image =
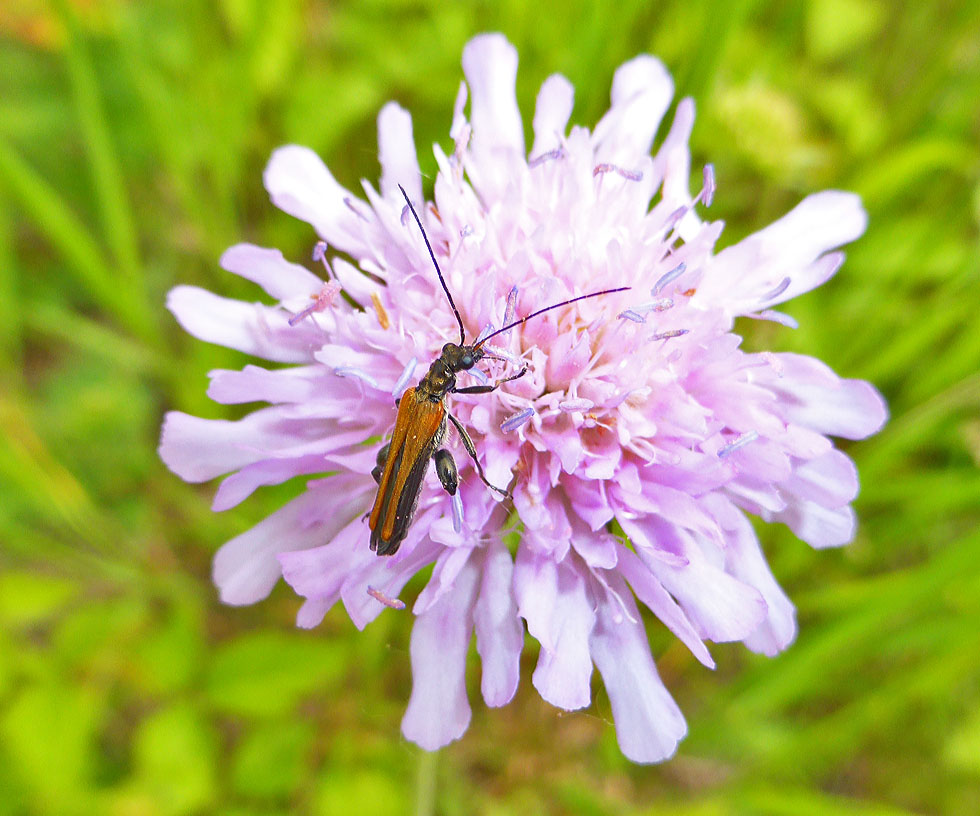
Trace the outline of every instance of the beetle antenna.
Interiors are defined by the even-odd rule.
[[[547,307],[534,312],[495,331],[475,344],[475,348],[480,348],[490,339],[535,317],[552,310],[586,299],[603,295],[630,290],[631,287],[619,287],[585,294]]]
[[[448,299],[460,329],[460,345],[465,345],[465,333],[462,319],[444,279],[430,243],[418,215],[403,186],[400,183],[398,186],[419,228],[443,289]]]

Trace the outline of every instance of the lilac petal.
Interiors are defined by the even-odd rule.
[[[488,155],[492,151],[502,148],[524,154],[523,126],[515,92],[518,58],[516,50],[502,34],[483,34],[471,39],[464,48],[462,65],[471,92],[470,117],[473,129],[472,148],[474,153]]]
[[[381,110],[378,116],[378,136],[379,156],[382,172],[380,184],[382,195],[387,198],[396,196],[400,199],[398,184],[402,185],[413,202],[421,202],[423,198],[420,170],[414,143],[411,115],[395,102],[389,102]]]
[[[563,76],[556,74],[547,78],[538,93],[533,123],[534,141],[531,155],[536,158],[561,144],[573,108],[574,98],[574,89],[570,82]]]
[[[763,514],[764,519],[784,522],[801,540],[818,549],[842,546],[853,540],[856,524],[856,519],[853,509],[847,505],[836,508],[827,508],[815,502],[804,500],[798,500],[779,513]]]
[[[524,631],[512,591],[513,561],[507,549],[498,541],[489,545],[485,559],[479,594],[474,610],[477,649],[482,661],[481,691],[486,704],[492,707],[503,706],[513,698],[519,683],[520,657],[524,642]]]
[[[688,563],[674,567],[641,548],[638,553],[643,561],[664,587],[679,603],[701,637],[718,642],[726,642],[742,640],[754,631],[766,616],[766,603],[758,591],[734,578],[710,561],[692,535],[665,522],[656,519],[647,521],[661,547],[667,544],[683,554]],[[630,527],[623,523],[623,529],[630,533]]]
[[[214,370],[209,373],[210,383],[207,394],[213,401],[224,404],[238,404],[262,401],[273,403],[299,403],[314,399],[317,395],[317,389],[324,381],[322,369],[317,366],[292,367],[288,369],[268,370],[257,366],[247,365],[241,370]]]
[[[473,628],[472,610],[477,590],[479,571],[477,566],[470,563],[460,572],[450,592],[416,619],[412,632],[410,649],[413,679],[412,693],[402,723],[402,731],[405,737],[427,750],[436,750],[462,736],[469,724],[471,712],[466,693],[465,676],[466,657]]]
[[[826,369],[836,382],[829,387],[821,383],[801,381],[798,377],[802,367],[794,364],[804,359],[808,364],[826,368],[818,361],[798,355],[781,354],[777,355],[786,367],[786,374],[773,387],[783,392],[786,397],[782,403],[782,411],[787,420],[824,434],[853,439],[863,439],[879,431],[888,419],[887,405],[880,393],[869,383],[859,380],[838,380],[830,370]]]
[[[853,463],[845,454],[833,449],[820,457],[803,463],[796,467],[791,477],[780,484],[782,488],[798,496],[818,503],[829,508],[836,508],[849,503],[856,497],[859,489],[857,470]]]
[[[618,742],[624,755],[634,762],[645,763],[659,762],[673,755],[679,742],[686,734],[686,725],[682,714],[660,679],[651,655],[648,640],[629,592],[622,592],[623,596],[631,609],[633,619],[617,615],[611,603],[601,603],[596,613],[596,623],[589,640],[592,656],[601,675],[611,704]]]
[[[611,108],[599,122],[594,130],[593,139],[597,146],[595,157],[597,162],[625,165],[649,153],[657,130],[673,95],[673,82],[664,65],[658,60],[648,55],[641,55],[619,67],[614,76],[611,95]]]
[[[265,186],[274,204],[285,212],[311,224],[327,243],[358,258],[370,256],[370,246],[361,238],[363,222],[346,202],[354,200],[353,195],[337,182],[319,157],[309,148],[290,144],[274,151],[263,174]]]
[[[713,669],[715,664],[702,640],[684,613],[656,578],[632,551],[622,546],[619,551],[617,564],[620,573],[629,583],[637,597],[685,644],[696,658],[706,666]]]
[[[334,538],[349,520],[352,512],[360,514],[361,508],[351,509],[346,501],[340,502],[336,493],[332,501],[330,491],[309,490],[247,531],[229,541],[220,548],[214,557],[212,577],[223,602],[232,605],[242,605],[254,603],[266,597],[280,576],[281,568],[277,556],[292,551],[307,549]]]
[[[711,261],[711,273],[702,281],[696,297],[699,302],[715,304],[738,314],[786,301],[822,284],[837,271],[843,256],[830,251],[859,237],[866,228],[867,216],[857,195],[836,191],[826,191],[808,197],[781,219],[737,244],[722,251]],[[791,283],[775,298],[762,304],[761,298],[773,291],[786,276]]]
[[[328,469],[322,452],[294,458],[264,459],[246,466],[237,472],[227,477],[220,485],[212,504],[212,511],[221,512],[235,506],[252,494],[258,487],[282,483],[298,475],[320,473]]]
[[[251,304],[218,296],[197,287],[182,285],[171,290],[167,298],[167,307],[186,331],[199,339],[231,348],[277,362],[300,363],[309,362],[318,336],[317,330],[302,326],[292,327],[288,325],[288,316],[280,310],[258,304]]]
[[[786,648],[794,639],[797,631],[795,608],[775,579],[767,563],[751,524],[742,511],[717,494],[710,499],[712,507],[727,532],[725,551],[727,571],[736,578],[756,588],[767,603],[767,618],[743,641],[748,649],[769,656],[774,656]]]
[[[324,281],[301,265],[286,262],[280,250],[263,248],[250,244],[239,244],[231,247],[224,252],[219,262],[221,267],[261,286],[269,295],[278,300],[285,300],[293,297],[310,295],[319,292]]]
[[[286,437],[276,427],[276,409],[265,409],[253,413],[237,421],[204,419],[175,411],[168,412],[164,421],[159,449],[159,456],[169,468],[186,481],[203,482],[238,469],[264,457],[263,449],[280,447]]]
[[[594,624],[595,614],[589,598],[583,573],[571,565],[571,558],[557,565],[550,557],[531,554],[526,546],[518,550],[514,579],[515,593],[520,614],[527,622],[528,632],[542,644],[538,662],[531,681],[544,699],[557,707],[572,710],[588,706],[591,699],[590,682],[592,663],[589,651],[588,638]]]

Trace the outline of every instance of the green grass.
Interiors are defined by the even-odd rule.
[[[0,15],[0,697],[0,814],[313,814],[370,813],[801,814],[927,814],[980,812],[980,77],[980,9],[970,0],[900,4],[869,0],[718,3],[577,2],[560,14],[532,3],[238,1],[19,3]],[[724,245],[766,225],[808,193],[833,186],[862,194],[871,224],[832,283],[790,304],[800,330],[746,324],[747,345],[815,353],[844,375],[871,379],[889,399],[893,419],[878,438],[845,446],[863,475],[858,539],[843,551],[813,552],[782,529],[759,529],[775,572],[799,606],[801,635],[788,653],[769,661],[735,646],[714,646],[719,671],[707,672],[652,622],[651,636],[662,674],[688,716],[691,732],[674,761],[652,768],[631,766],[618,752],[604,691],[587,712],[563,715],[540,701],[530,685],[531,655],[515,702],[487,712],[473,685],[474,720],[464,739],[432,758],[399,738],[399,721],[410,689],[407,616],[385,615],[362,634],[336,609],[313,634],[292,629],[298,600],[282,586],[256,608],[222,608],[209,581],[210,556],[220,544],[275,509],[299,485],[261,492],[239,509],[216,516],[208,509],[213,487],[183,485],[155,456],[160,419],[168,408],[223,417],[204,395],[208,369],[241,366],[241,355],[185,337],[162,305],[170,286],[192,282],[229,296],[255,297],[250,286],[217,268],[220,251],[240,239],[279,247],[293,260],[308,255],[313,233],[270,205],[260,173],[273,147],[289,141],[313,146],[347,187],[377,176],[374,116],[388,98],[411,109],[424,172],[435,172],[428,144],[446,144],[462,46],[475,32],[506,32],[522,56],[517,92],[528,123],[539,82],[559,70],[576,84],[575,121],[591,125],[602,115],[615,66],[643,50],[663,57],[683,94],[695,95],[694,167],[713,160],[720,186],[712,213],[727,220]]]

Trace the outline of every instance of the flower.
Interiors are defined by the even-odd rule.
[[[843,545],[853,537],[857,470],[827,437],[865,438],[883,426],[887,407],[867,382],[842,379],[817,359],[795,354],[744,351],[732,327],[737,316],[792,322],[770,308],[827,281],[843,262],[837,247],[861,235],[867,221],[857,196],[835,190],[812,195],[771,226],[716,254],[722,223],[702,220],[715,190],[710,165],[697,195],[688,192],[693,102],[681,99],[669,131],[652,157],[653,140],[672,97],[672,81],[660,61],[643,55],[618,68],[609,110],[593,130],[568,126],[574,92],[565,77],[550,76],[538,94],[529,154],[515,97],[517,51],[500,35],[482,35],[467,44],[452,126],[453,153],[434,148],[438,166],[433,203],[425,205],[409,114],[392,102],[379,113],[380,192],[364,183],[365,201],[340,186],[312,150],[290,145],[274,152],[263,179],[275,205],[312,225],[323,240],[314,253],[328,280],[270,250],[241,243],[223,254],[221,266],[260,285],[275,304],[247,304],[184,285],[170,292],[168,306],[188,333],[286,366],[212,371],[209,396],[220,404],[269,403],[238,421],[207,420],[172,411],[164,424],[159,454],[176,474],[195,483],[228,474],[216,492],[214,510],[232,508],[261,486],[318,473],[298,498],[222,547],[214,559],[214,579],[225,603],[246,604],[265,598],[281,574],[302,598],[297,624],[313,628],[339,599],[360,629],[382,612],[421,568],[435,566],[412,608],[412,691],[402,726],[404,735],[429,750],[461,737],[471,718],[463,672],[473,632],[482,662],[482,695],[489,706],[506,705],[517,689],[525,626],[541,647],[532,682],[545,700],[567,711],[589,705],[593,665],[604,679],[622,752],[637,763],[669,758],[686,731],[684,719],[657,674],[638,604],[645,606],[707,666],[714,666],[704,641],[741,641],[751,650],[773,656],[795,638],[795,612],[767,565],[747,514],[784,523],[814,548]],[[529,373],[489,394],[451,396],[448,406],[470,432],[490,483],[511,487],[512,503],[485,488],[451,428],[447,439],[461,469],[458,494],[450,498],[430,467],[413,524],[395,556],[372,553],[366,519],[377,489],[371,474],[378,448],[395,422],[395,398],[415,382],[459,330],[398,184],[416,205],[470,339],[551,303],[601,289],[633,287],[553,310],[495,338],[488,347],[499,358],[459,376],[461,387],[505,376],[526,362]]]

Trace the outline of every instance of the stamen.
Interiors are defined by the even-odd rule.
[[[360,369],[355,367],[338,367],[333,369],[333,373],[337,376],[344,377],[351,376],[361,380],[374,388],[380,389],[378,382],[368,374]]]
[[[682,218],[686,215],[689,210],[689,206],[681,206],[671,213],[671,214],[667,219],[665,223],[665,228],[667,232],[670,232]]]
[[[488,323],[481,331],[473,345],[479,345],[483,339],[487,337],[495,331],[494,324]],[[507,325],[506,323],[503,325]]]
[[[481,383],[485,385],[488,384],[489,380],[486,374],[481,370],[477,368],[473,368],[467,371],[468,375],[469,374]]]
[[[760,303],[766,303],[774,299],[786,291],[791,282],[790,277],[785,277],[774,289],[760,298]]]
[[[370,223],[369,219],[355,206],[355,202],[349,197],[345,197],[344,200],[345,205],[359,218],[367,223]]]
[[[765,320],[778,323],[789,328],[796,329],[800,326],[793,317],[784,313],[772,310],[764,310],[757,313],[747,313],[742,315],[752,319]]]
[[[701,195],[702,204],[707,208],[711,206],[716,188],[714,169],[713,164],[709,163],[703,167],[703,189]]]
[[[686,270],[686,264],[682,262],[665,274],[659,279],[651,290],[651,294],[655,296],[659,295],[666,286],[684,274]]]
[[[370,296],[379,320],[379,324],[383,330],[387,330],[391,325],[389,317],[381,302],[380,298],[376,292],[372,292]]]
[[[784,366],[781,360],[774,354],[771,352],[767,351],[761,353],[761,357],[773,370],[777,377],[782,378],[784,375]]]
[[[529,407],[501,422],[500,429],[506,433],[516,430],[524,425],[534,416],[535,412],[533,408]]]
[[[516,311],[518,295],[518,287],[514,285],[508,294],[504,317],[503,325],[508,325],[514,322],[516,315]]]
[[[645,317],[635,311],[629,309],[619,313],[618,318],[625,319],[638,323],[645,323]]]
[[[586,411],[594,406],[594,402],[584,398],[574,398],[559,402],[558,407],[561,411],[566,413]]]
[[[463,518],[463,507],[460,490],[457,490],[451,497],[451,506],[453,526],[454,531],[458,534],[462,532]]]
[[[328,246],[326,242],[321,240],[315,244],[312,254],[312,260],[315,262],[324,261]]]
[[[559,147],[538,156],[529,160],[528,165],[529,169],[532,169],[550,160],[555,160],[564,157],[564,149]]]
[[[288,321],[288,325],[292,327],[296,325],[305,318],[315,312],[322,312],[332,305],[342,288],[336,281],[327,281],[323,285],[319,293],[310,297],[314,298],[312,304],[300,312],[292,316]]]
[[[651,339],[654,340],[664,340],[679,337],[689,333],[689,329],[674,329],[676,330],[671,330],[654,334]]]
[[[602,163],[595,166],[593,170],[593,177],[613,171],[625,179],[632,181],[641,181],[643,176],[642,172],[627,170],[611,163]]]
[[[392,389],[392,395],[398,397],[411,378],[418,363],[417,357],[413,357],[405,367]]]
[[[472,226],[466,223],[459,232],[460,238],[462,239],[467,237],[473,234],[474,230]]]
[[[402,226],[406,226],[407,222],[406,218],[410,211],[408,204],[406,204],[402,209],[400,217],[400,222]]]
[[[722,459],[726,458],[735,451],[751,443],[759,438],[759,433],[753,430],[742,434],[732,442],[724,446],[718,451],[717,456]]]
[[[404,610],[406,607],[405,603],[399,599],[386,596],[383,592],[368,585],[367,594],[374,598],[387,607],[398,610]]]

